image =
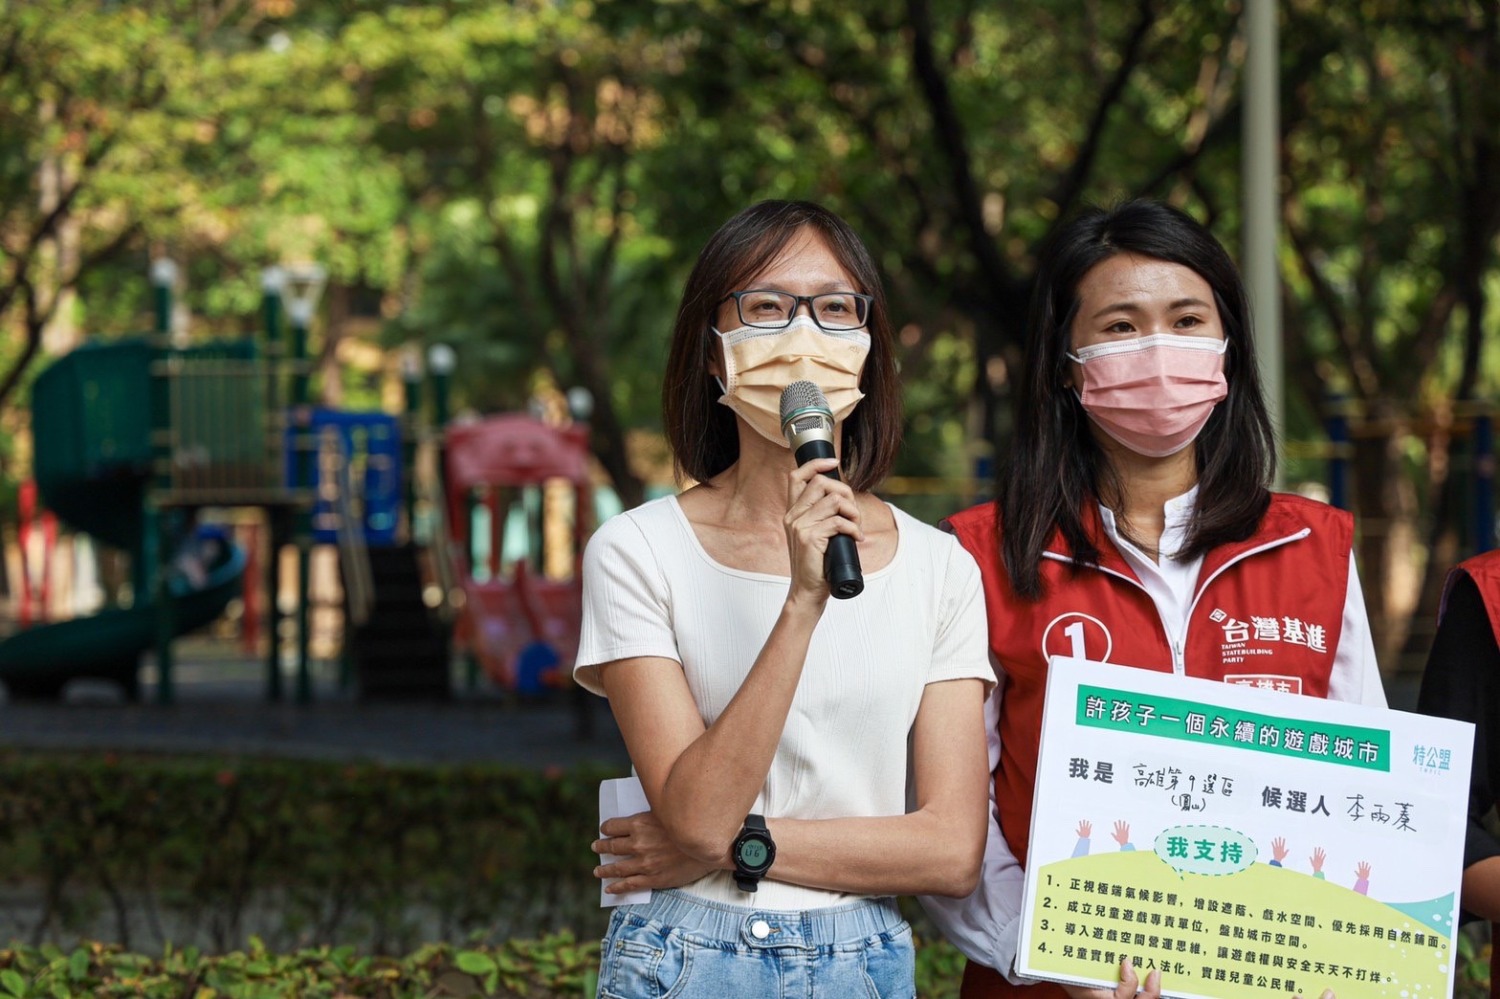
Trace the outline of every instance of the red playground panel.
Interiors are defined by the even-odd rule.
[[[447,429],[445,469],[448,520],[465,600],[454,634],[460,646],[474,657],[491,680],[506,689],[530,692],[545,686],[570,685],[581,620],[581,552],[592,522],[592,482],[589,474],[590,456],[584,427],[555,427],[523,414],[507,414]],[[573,488],[571,570],[564,579],[549,579],[524,557],[502,572],[501,539],[510,497],[562,481]],[[489,510],[491,536],[483,572],[476,578],[470,511],[481,504]]]

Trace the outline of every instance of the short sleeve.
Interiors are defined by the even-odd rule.
[[[979,569],[971,554],[950,536],[944,535],[941,539],[947,549],[946,570],[944,574],[933,653],[926,682],[976,678],[986,681],[986,692],[997,681],[989,660],[987,623]]]
[[[607,520],[590,538],[583,559],[582,617],[579,648],[573,674],[580,686],[603,696],[598,666],[622,659],[645,656],[662,657],[681,662],[673,627],[669,589],[651,546],[639,524],[627,513]]]

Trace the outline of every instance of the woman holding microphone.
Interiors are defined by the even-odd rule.
[[[611,519],[593,537],[585,554],[583,627],[576,676],[583,685],[607,696],[652,810],[595,848],[649,858],[655,892],[650,903],[617,907],[602,949],[599,995],[606,997],[914,996],[912,935],[894,906],[896,894],[966,895],[974,886],[984,844],[986,789],[982,710],[990,672],[977,568],[954,539],[909,517],[869,493],[888,470],[900,441],[901,405],[884,298],[870,255],[845,222],[813,204],[763,201],[732,218],[709,240],[689,277],[675,324],[664,388],[664,422],[680,474],[699,484]],[[825,396],[838,457],[797,465],[782,428],[782,390],[809,382]],[[863,570],[863,593],[831,600],[823,559],[835,536],[853,538]],[[615,887],[639,887],[640,873]]]

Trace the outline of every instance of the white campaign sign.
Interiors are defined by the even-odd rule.
[[[1075,984],[1114,986],[1121,958],[1162,973],[1163,995],[1190,997],[1312,997],[1331,987],[1341,998],[1438,999],[1452,995],[1459,882],[1474,727],[1467,723],[1075,659],[1053,658],[1049,675],[1028,854],[1017,971],[1024,975]]]

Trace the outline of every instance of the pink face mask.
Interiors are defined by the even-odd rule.
[[[1082,366],[1083,384],[1077,395],[1090,418],[1113,439],[1138,454],[1150,457],[1164,457],[1178,452],[1194,440],[1208,420],[1215,405],[1228,395],[1222,364],[1227,340],[1169,334],[1155,334],[1138,338],[1094,345],[1066,355]]]

